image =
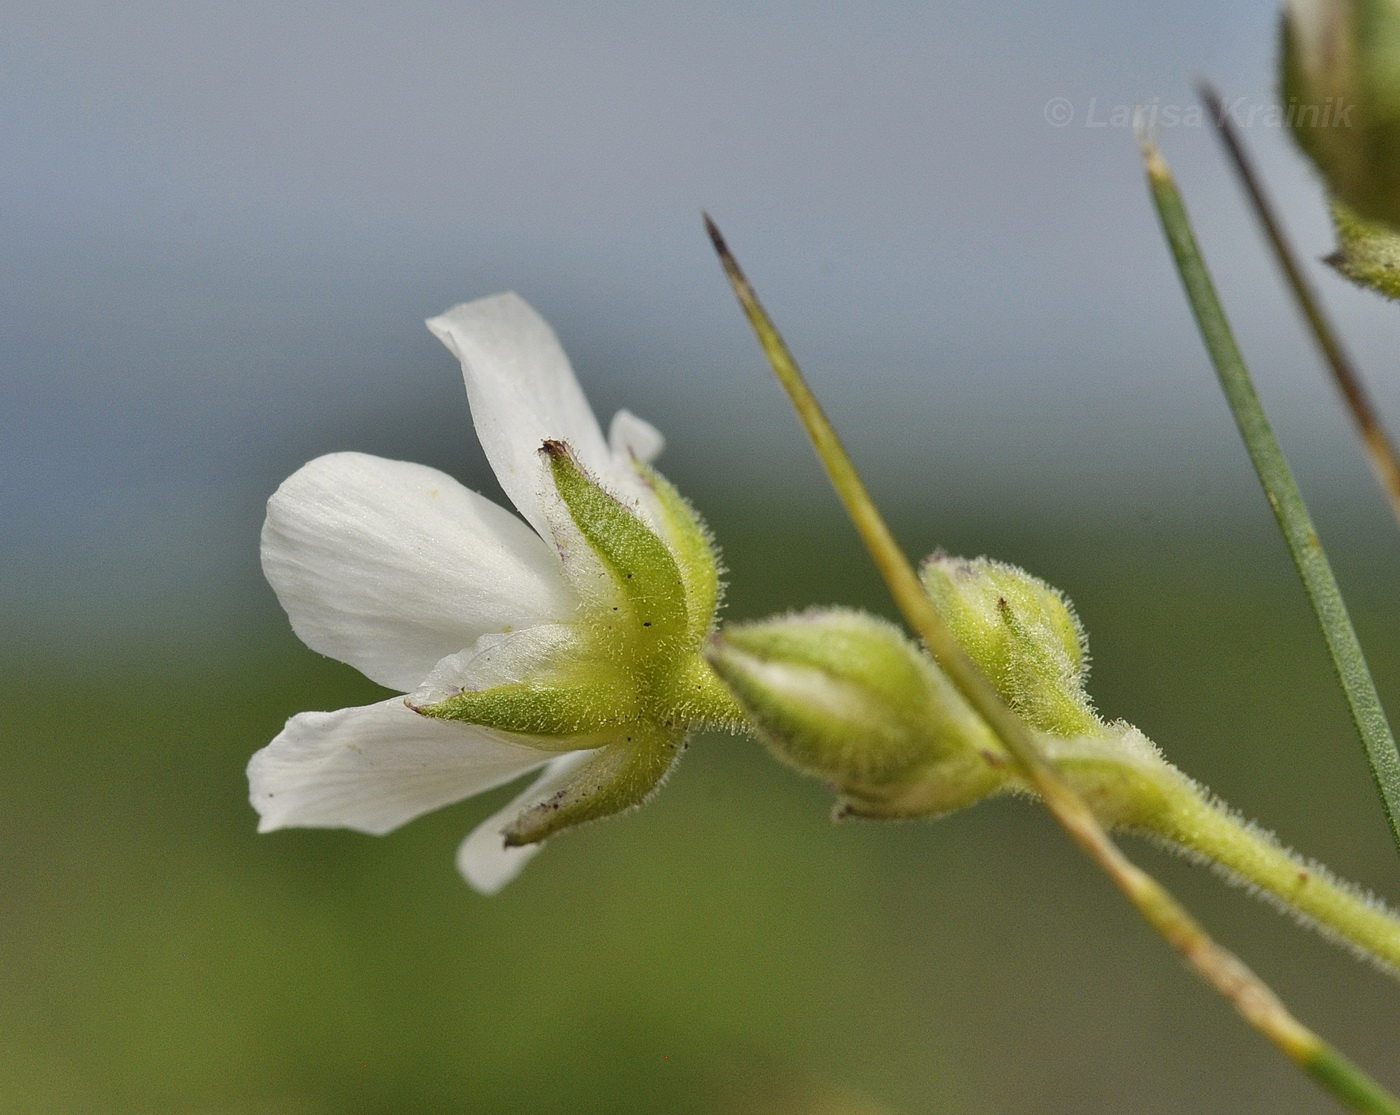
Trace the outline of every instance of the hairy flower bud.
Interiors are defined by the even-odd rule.
[[[1340,202],[1334,202],[1332,208],[1338,243],[1338,249],[1326,259],[1339,273],[1359,285],[1367,287],[1391,299],[1400,299],[1400,231],[1382,222],[1364,219]]]
[[[1400,0],[1289,0],[1282,31],[1281,85],[1289,124],[1298,143],[1320,169],[1334,196],[1362,217],[1400,227]]]
[[[970,560],[937,553],[928,558],[922,570],[923,585],[956,638],[1008,704],[1034,729],[1064,737],[1094,733],[1100,726],[1084,688],[1088,666],[1087,641],[1069,600],[1055,588],[1015,566],[985,558]]]
[[[930,815],[965,807],[1003,786],[1004,752],[988,728],[961,699],[936,664],[889,623],[860,612],[832,608],[728,627],[711,641],[707,657],[761,737],[781,759],[803,771],[827,779],[844,796],[844,812],[881,817]]]

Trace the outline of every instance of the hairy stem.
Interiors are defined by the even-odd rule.
[[[1394,975],[1400,975],[1400,920],[1377,902],[1367,899],[1358,889],[1338,881],[1328,872],[1285,849],[1263,831],[1243,821],[1218,804],[1203,801],[1195,795],[1177,801],[1154,834],[1213,862],[1241,881],[1259,888],[1287,910],[1301,915],[1327,935],[1351,946],[1356,951],[1383,964]]]
[[[1074,842],[1101,867],[1146,920],[1206,980],[1233,1005],[1239,1014],[1325,1089],[1354,1110],[1379,1115],[1400,1115],[1400,1103],[1341,1053],[1298,1021],[1271,989],[1230,952],[1217,944],[1161,884],[1128,860],[1107,835],[1088,804],[1043,753],[1032,732],[1002,700],[957,641],[924,590],[784,342],[708,214],[705,225],[730,282],[772,368],[790,398],[844,506],[908,624],[918,633],[964,698],[997,734],[1018,768]]]
[[[1272,835],[1251,823],[1158,756],[1147,757],[1146,748],[1130,746],[1123,735],[1111,729],[1100,738],[1049,741],[1049,751],[1068,780],[1093,807],[1103,824],[1143,835],[1193,859],[1204,860],[1281,908],[1400,979],[1400,917],[1357,887],[1336,878],[1331,872],[1283,847]],[[1147,739],[1130,730],[1144,745]]]

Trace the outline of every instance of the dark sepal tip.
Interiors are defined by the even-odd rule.
[[[563,441],[551,439],[543,442],[539,451],[553,460],[560,460],[568,458],[570,454],[569,446]]]

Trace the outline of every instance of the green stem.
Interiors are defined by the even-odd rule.
[[[1394,841],[1400,850],[1400,755],[1329,563],[1298,488],[1265,415],[1192,232],[1185,208],[1167,165],[1155,147],[1145,146],[1144,153],[1151,191],[1189,301],[1227,399],[1317,617],[1375,780]]]
[[[1160,757],[1147,752],[1147,741],[1134,729],[1127,730],[1143,747],[1111,728],[1095,737],[1048,741],[1048,751],[1064,774],[1094,809],[1104,824],[1142,834],[1190,857],[1205,860],[1328,936],[1400,977],[1400,917],[1358,889],[1282,846],[1272,835],[1245,820]]]
[[[1304,915],[1327,935],[1336,937],[1372,959],[1382,962],[1393,975],[1400,975],[1400,921],[1388,910],[1332,877],[1330,873],[1286,850],[1266,833],[1246,823],[1221,806],[1203,801],[1195,793],[1174,802],[1156,834],[1191,852],[1199,853],[1241,880],[1273,896],[1284,909]]]
[[[1031,731],[1000,698],[951,633],[898,546],[782,338],[762,306],[716,226],[706,214],[705,224],[730,282],[777,377],[784,386],[846,510],[907,621],[934,654],[960,692],[1004,744],[1016,766],[1074,842],[1101,867],[1146,920],[1251,1025],[1325,1089],[1353,1109],[1373,1115],[1400,1115],[1400,1103],[1326,1042],[1298,1021],[1271,989],[1231,953],[1217,944],[1163,886],[1129,861],[1107,835],[1088,804],[1043,753]]]

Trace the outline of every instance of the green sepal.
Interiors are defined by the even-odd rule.
[[[782,761],[827,781],[842,797],[841,815],[900,817],[937,814],[964,807],[1001,788],[1006,778],[1001,746],[983,721],[967,706],[931,658],[884,620],[848,609],[825,609],[726,628],[711,640],[707,655],[760,737]]]
[[[896,784],[863,785],[857,782],[845,787],[833,812],[836,820],[854,817],[875,820],[894,820],[938,817],[967,808],[1007,789],[1012,784],[1009,759],[1002,753],[989,750],[980,752],[958,752],[929,763],[918,771],[918,775]]]
[[[665,717],[675,724],[686,724],[691,727],[736,732],[742,729],[746,722],[744,713],[729,690],[707,660],[698,653],[686,654],[679,666],[663,680],[660,690],[663,695],[658,703],[667,710]]]
[[[927,729],[927,696],[933,667],[889,625],[855,612],[815,611],[803,615],[729,626],[712,646],[711,663],[754,723],[789,763],[831,778],[881,779],[896,776],[924,760],[937,742]]]
[[[1032,728],[1062,737],[1095,734],[1101,726],[1085,690],[1088,658],[1086,637],[1069,601],[1060,591],[1016,566],[983,557],[971,560],[952,557],[940,552],[929,557],[922,568],[923,585],[956,638],[1004,699]]]
[[[684,585],[688,618],[688,629],[696,644],[711,633],[723,592],[721,561],[712,533],[694,508],[663,475],[639,460],[635,465],[639,474],[655,495],[660,514],[663,535],[677,564]]]
[[[588,759],[555,794],[523,811],[505,833],[509,846],[537,843],[564,829],[640,806],[659,785],[683,750],[686,733],[700,726],[735,729],[743,714],[697,649],[712,628],[721,593],[718,554],[700,517],[662,476],[639,462],[631,463],[650,491],[644,514],[633,510],[598,484],[579,464],[566,443],[550,441],[541,449],[563,509],[552,512],[551,524],[566,574],[582,599],[577,617],[562,625],[570,634],[538,655],[531,645],[518,673],[496,667],[496,673],[523,679],[456,692],[416,709],[426,716],[497,730],[544,751],[592,751]]]
[[[638,711],[628,688],[606,670],[603,677],[588,681],[568,683],[543,683],[531,681],[496,686],[478,691],[465,691],[431,705],[416,707],[416,711],[430,718],[455,721],[556,741],[559,750],[574,750],[591,746],[584,738],[607,732],[610,739],[618,726],[636,717]]]
[[[1400,235],[1392,227],[1381,222],[1364,219],[1343,203],[1333,201],[1332,214],[1338,240],[1338,250],[1326,258],[1326,262],[1357,285],[1367,287],[1390,299],[1400,299]]]
[[[641,806],[661,784],[685,748],[685,729],[635,720],[615,736],[616,741],[603,747],[563,788],[523,812],[504,832],[506,846],[521,846],[539,842],[562,830]]]
[[[542,446],[557,490],[573,522],[610,582],[610,593],[590,593],[587,586],[580,586],[586,598],[601,595],[616,600],[610,616],[607,606],[588,608],[585,619],[602,637],[600,648],[622,659],[653,659],[666,656],[685,642],[688,625],[686,592],[678,566],[666,544],[642,521],[583,471],[564,442],[548,441]],[[571,564],[567,553],[564,561],[578,577],[578,563]],[[621,645],[608,645],[616,639]]]

